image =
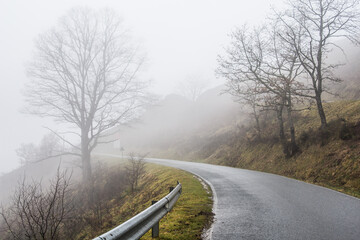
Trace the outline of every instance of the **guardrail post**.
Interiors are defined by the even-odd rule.
[[[169,187],[169,192],[172,192],[173,191],[175,187],[171,187],[173,186]]]
[[[159,237],[159,222],[157,222],[152,228],[152,238],[156,238]],[[156,203],[158,201],[152,201],[152,205]]]

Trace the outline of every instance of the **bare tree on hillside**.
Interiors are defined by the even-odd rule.
[[[332,48],[341,48],[336,44],[335,40],[341,37],[347,38],[353,41],[356,40],[359,24],[359,13],[357,7],[360,0],[288,0],[290,8],[282,14],[277,14],[283,25],[284,31],[280,34],[283,39],[297,54],[300,62],[310,80],[310,85],[304,86],[298,94],[314,99],[316,103],[321,122],[321,128],[323,129],[328,125],[322,103],[322,92],[327,91],[326,86],[328,81],[336,82],[340,79],[334,76],[333,71],[340,64],[330,64],[326,63],[326,59]]]
[[[49,133],[43,137],[40,143],[41,144],[36,145],[32,143],[25,144],[21,144],[19,148],[15,150],[19,158],[21,165],[24,165],[30,163],[35,163],[52,157],[56,157],[61,155],[65,152],[62,148],[62,146],[60,146],[59,139],[55,134],[51,133]]]
[[[68,141],[60,134],[55,133],[75,150],[74,154],[81,156],[83,178],[85,182],[90,183],[92,174],[91,161],[91,153],[98,143],[104,142],[105,132],[120,123],[126,122],[133,118],[146,98],[145,93],[146,83],[137,79],[137,74],[143,62],[143,58],[139,56],[138,50],[132,47],[127,32],[122,26],[121,21],[115,13],[109,10],[95,11],[85,8],[78,8],[72,10],[62,18],[58,26],[40,36],[36,43],[36,52],[33,60],[28,70],[32,80],[27,87],[26,96],[30,106],[29,112],[44,117],[50,117],[58,122],[66,124],[70,128],[66,133],[75,135],[80,140],[80,146]]]
[[[295,131],[292,119],[293,97],[294,88],[298,85],[296,79],[301,73],[301,67],[298,61],[296,52],[289,48],[283,48],[281,45],[281,39],[279,39],[275,28],[264,27],[250,31],[244,26],[232,34],[233,41],[227,51],[226,57],[220,57],[218,73],[227,79],[228,92],[245,100],[253,100],[254,104],[268,110],[273,110],[277,112],[280,140],[283,146],[283,150],[286,156],[296,153],[298,149],[295,139]],[[291,152],[289,152],[283,126],[283,111],[285,107],[287,108],[291,137]]]

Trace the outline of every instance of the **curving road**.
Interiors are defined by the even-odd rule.
[[[171,160],[153,159],[148,159],[149,162],[160,164],[186,170],[199,176],[208,182],[212,187],[215,198],[214,205],[215,221],[212,228],[212,239],[216,240],[265,239],[322,239],[327,240],[332,239],[337,240],[344,239],[348,240],[352,239],[356,240],[360,239],[360,200],[356,198],[325,188],[272,174],[207,164]]]
[[[303,240],[308,239],[341,240],[360,239],[360,200],[350,196],[325,188],[280,176],[260,172],[201,163],[187,162],[173,160],[153,159],[146,160],[153,163],[174,167],[185,170],[197,175],[204,179],[212,188],[214,196],[214,206],[215,220],[210,235],[212,240],[269,239],[296,239]]]

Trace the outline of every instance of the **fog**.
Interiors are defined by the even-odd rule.
[[[35,40],[42,32],[55,26],[59,18],[65,14],[71,8],[79,6],[86,6],[97,9],[106,7],[113,9],[123,18],[125,26],[130,30],[134,40],[147,55],[147,62],[142,77],[152,81],[152,92],[163,95],[175,92],[180,82],[187,79],[189,75],[200,76],[207,81],[208,87],[222,84],[221,80],[215,78],[216,58],[228,41],[228,34],[237,26],[247,23],[253,24],[262,21],[270,10],[270,6],[282,1],[258,0],[244,2],[234,0],[218,1],[212,0],[188,1],[174,1],[162,0],[148,1],[132,0],[122,1],[56,0],[49,1],[41,0],[28,1],[24,0],[0,1],[0,28],[1,36],[0,53],[0,105],[1,109],[0,128],[1,135],[0,140],[1,149],[0,154],[0,173],[8,172],[18,166],[18,160],[14,150],[22,143],[39,142],[42,136],[48,132],[43,126],[55,126],[50,120],[27,115],[21,113],[24,103],[22,92],[25,84],[28,80],[25,71],[27,62],[31,61]],[[56,131],[62,127],[56,125]]]
[[[168,95],[156,104],[148,108],[142,117],[137,121],[128,126],[124,125],[112,130],[117,132],[108,138],[108,140],[117,140],[111,143],[99,145],[94,152],[121,154],[136,153],[142,155],[146,155],[150,157],[171,157],[184,160],[189,152],[184,151],[196,148],[200,151],[202,147],[208,143],[211,137],[216,137],[219,132],[227,132],[236,129],[238,125],[245,124],[249,119],[247,107],[233,101],[232,97],[227,94],[221,94],[224,90],[224,85],[206,90],[195,100],[191,100],[182,95],[174,94]]]

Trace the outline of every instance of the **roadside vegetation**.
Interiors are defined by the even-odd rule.
[[[1,234],[0,239],[91,239],[103,233],[124,222],[150,206],[153,200],[159,200],[169,193],[169,187],[176,186],[177,181],[181,182],[183,189],[181,196],[172,211],[160,221],[160,239],[200,239],[204,228],[210,225],[212,218],[212,201],[210,189],[204,187],[200,181],[192,175],[183,171],[151,164],[145,164],[142,158],[130,157],[128,161],[116,159],[102,159],[95,165],[93,189],[91,193],[85,188],[71,180],[71,174],[58,170],[58,174],[53,180],[49,188],[43,187],[42,182],[30,182],[22,181],[14,195],[9,206],[2,208],[0,212],[0,228]],[[149,233],[141,239],[149,239],[152,234]]]
[[[77,239],[90,239],[105,232],[122,223],[149,207],[153,200],[159,200],[169,193],[169,188],[176,185],[178,180],[182,185],[182,193],[178,201],[171,212],[166,215],[160,222],[160,239],[200,239],[204,228],[210,226],[212,219],[212,195],[209,188],[205,189],[199,180],[192,175],[181,170],[146,163],[145,172],[140,180],[137,189],[132,192],[130,188],[123,192],[121,197],[118,201],[110,200],[111,206],[107,220],[103,222],[102,228],[93,233],[89,236],[88,234],[91,229],[86,229],[79,235]],[[151,231],[150,231],[141,239],[151,239]]]

